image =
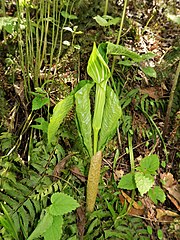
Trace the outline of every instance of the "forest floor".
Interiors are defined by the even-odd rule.
[[[167,9],[174,10],[179,14],[178,4],[163,4],[159,1],[138,1],[129,1],[126,13],[120,44],[130,50],[140,54],[151,52],[155,54],[154,58],[140,64],[128,65],[116,64],[124,58],[117,57],[114,72],[114,82],[110,82],[119,97],[123,113],[123,118],[115,136],[109,141],[104,151],[98,197],[94,213],[89,216],[85,216],[85,192],[89,163],[75,127],[75,109],[70,112],[60,128],[59,140],[55,150],[50,154],[46,148],[47,138],[42,126],[38,129],[36,120],[43,117],[48,120],[49,114],[51,115],[54,107],[60,100],[69,95],[81,80],[89,78],[87,74],[87,65],[94,41],[97,45],[103,42],[116,43],[119,29],[117,25],[106,27],[99,26],[93,17],[102,13],[101,5],[93,6],[93,0],[77,6],[74,12],[78,17],[76,24],[81,32],[75,36],[75,43],[80,49],[67,45],[63,47],[63,53],[59,63],[54,63],[47,83],[37,91],[31,82],[31,98],[26,99],[23,75],[19,64],[18,47],[17,39],[13,39],[11,34],[6,34],[6,42],[2,30],[0,37],[0,135],[0,143],[1,191],[0,199],[4,203],[10,197],[12,202],[18,198],[14,192],[14,196],[9,190],[11,185],[8,181],[20,182],[28,187],[37,199],[41,199],[45,207],[49,200],[42,200],[44,196],[48,197],[58,189],[75,198],[81,205],[74,215],[67,216],[64,222],[64,235],[63,240],[68,239],[77,231],[80,239],[180,239],[180,187],[179,183],[180,173],[180,144],[180,85],[178,81],[174,92],[172,107],[168,116],[167,110],[180,59],[180,36],[179,25],[169,19],[165,13]],[[159,160],[160,164],[155,176],[155,184],[160,186],[166,196],[164,200],[156,194],[154,201],[146,194],[141,196],[137,189],[134,191],[117,188],[120,179],[131,171],[131,154],[133,154],[134,163],[137,167],[142,159],[152,154],[157,155]],[[50,107],[47,111],[46,104],[36,110],[31,111],[33,107],[32,98],[38,96],[40,89],[44,91],[43,100],[48,92]],[[116,17],[123,8],[123,1],[112,1],[107,14]],[[142,70],[147,65],[155,69],[157,77],[154,77],[152,72],[146,75]],[[42,69],[40,78],[42,83],[50,63],[46,63]],[[70,41],[72,37],[70,32],[64,30],[63,41]],[[11,8],[7,10],[7,15],[15,14],[16,10]],[[32,222],[27,224],[31,230],[35,227]],[[25,202],[26,196],[22,196],[20,203]],[[19,239],[23,239],[22,231]],[[111,68],[112,58],[109,62]],[[62,165],[57,165],[60,160]],[[9,171],[9,175],[3,174]]]

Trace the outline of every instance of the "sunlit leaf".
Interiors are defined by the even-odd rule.
[[[100,132],[100,136],[98,144],[98,148],[99,150],[103,148],[103,147],[109,139],[113,136],[118,125],[118,120],[120,119],[122,115],[122,111],[120,106],[118,97],[117,96],[112,89],[108,86],[107,85],[106,96],[105,106],[104,110],[102,124]]]
[[[91,128],[92,130],[91,121],[90,102],[90,96],[89,98],[90,91],[94,83],[87,83],[87,84],[78,91],[77,91],[75,95],[76,111],[79,127],[81,134],[81,136],[83,139],[84,144],[87,149],[90,156],[92,156],[92,136]]]
[[[32,104],[32,108],[33,112],[35,110],[37,110],[43,107],[44,105],[49,104],[50,101],[48,97],[40,96],[41,95],[37,96],[33,99]]]
[[[72,14],[70,14],[66,11],[61,11],[61,15],[65,18],[68,18],[72,20],[75,19],[77,19],[77,16]]]
[[[60,125],[73,106],[74,102],[74,97],[75,96],[71,95],[62,100],[54,107],[53,114],[50,120],[50,122],[48,128],[48,143],[50,144],[55,136],[58,129]]]
[[[158,156],[154,154],[154,155],[147,156],[143,158],[140,162],[140,167],[142,171],[152,174],[156,174],[156,170],[158,170],[159,166],[159,160]]]
[[[120,55],[125,56],[130,58],[135,62],[141,62],[142,60],[141,56],[135,52],[132,51],[123,46],[114,44],[109,42],[108,41],[107,50],[107,54],[118,55]]]
[[[154,178],[149,174],[145,174],[141,172],[135,172],[135,182],[138,189],[141,195],[141,196],[147,192],[148,192],[151,187],[153,186],[154,182]]]
[[[98,15],[92,19],[95,19],[97,23],[101,26],[108,26],[108,24],[107,20],[106,20],[102,17]]]
[[[53,216],[47,212],[46,212],[45,216],[41,219],[37,226],[30,236],[29,236],[27,240],[32,240],[37,238],[43,235],[47,230],[47,229],[52,227],[53,221]]]
[[[61,215],[61,216],[67,213],[71,212],[76,209],[79,205],[77,201],[68,195],[67,195],[63,193],[54,193],[51,198],[52,205],[50,206],[49,210],[52,215],[56,216]]]
[[[158,202],[158,200],[162,203],[164,203],[165,199],[166,201],[166,196],[164,192],[159,186],[155,186],[154,188],[149,190],[148,193],[148,195],[155,204],[159,203]]]
[[[107,64],[98,50],[95,43],[94,43],[92,52],[88,62],[87,70],[88,74],[93,80],[94,82],[99,83],[103,81],[108,79],[110,76],[110,70]]]
[[[60,240],[62,235],[62,229],[63,221],[63,217],[61,216],[53,216],[53,222],[51,227],[47,229],[45,233],[43,235],[44,239],[47,240]]]
[[[167,14],[167,17],[172,21],[178,24],[180,24],[180,15]]]
[[[134,175],[133,173],[129,173],[122,177],[118,185],[118,188],[130,190],[132,190],[136,188],[136,184],[135,182]]]
[[[147,75],[151,77],[152,77],[156,78],[157,76],[155,69],[151,67],[141,67],[142,71]]]

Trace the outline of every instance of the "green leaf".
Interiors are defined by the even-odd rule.
[[[2,31],[3,26],[5,30],[10,34],[12,34],[14,32],[16,23],[18,22],[18,18],[16,17],[0,17],[0,31]]]
[[[150,67],[141,67],[141,70],[147,75],[151,77],[157,78],[155,77],[157,77],[156,70],[155,72],[154,68]]]
[[[88,75],[92,78],[94,82],[99,83],[100,83],[105,80],[107,81],[110,76],[111,75],[110,70],[108,66],[100,53],[97,48],[95,43],[94,43],[92,52],[89,59],[87,69]]]
[[[48,229],[49,228],[51,228],[53,223],[53,216],[48,212],[46,212],[45,216],[41,219],[37,226],[30,236],[29,236],[27,240],[32,240],[37,238],[43,235]]]
[[[59,215],[60,216],[54,216],[53,218],[53,222],[51,227],[47,229],[45,233],[43,235],[45,240],[60,240],[62,235],[62,229],[63,221],[63,217]]]
[[[156,172],[156,171],[159,167],[159,160],[158,156],[154,154],[154,155],[147,156],[143,158],[140,162],[140,166],[142,171],[145,172],[152,174],[154,174],[155,176]]]
[[[44,105],[49,104],[49,100],[50,101],[48,97],[41,96],[37,96],[33,99],[32,104],[32,111],[37,110],[43,107]]]
[[[180,24],[180,15],[167,14],[167,17],[172,21],[178,24]]]
[[[50,120],[50,122],[48,126],[48,143],[50,144],[55,136],[58,129],[60,125],[73,106],[74,102],[74,97],[75,96],[71,95],[62,100],[54,107],[53,114]]]
[[[148,193],[148,195],[155,204],[157,204],[158,199],[161,203],[164,203],[165,199],[166,201],[166,196],[164,192],[159,186],[155,186],[154,188],[149,190]]]
[[[2,203],[1,206],[1,207],[4,213],[4,216],[0,216],[0,225],[4,227],[7,231],[13,238],[13,239],[17,240],[19,239],[18,237],[18,233],[15,227],[15,225],[6,209],[3,205]]]
[[[77,19],[77,16],[72,14],[70,14],[66,11],[61,11],[61,15],[65,18],[68,18],[72,20],[75,19]]]
[[[118,64],[126,66],[132,66],[134,63],[134,61],[126,60],[122,61],[119,61]]]
[[[143,60],[140,55],[130,50],[123,46],[114,44],[109,42],[108,41],[107,50],[107,54],[118,55],[120,55],[125,56],[130,58],[135,62],[141,62]]]
[[[133,173],[129,173],[129,174],[124,175],[121,179],[118,185],[118,188],[130,190],[136,189],[136,185],[134,177],[134,174]]]
[[[102,149],[103,147],[112,136],[113,136],[118,125],[118,121],[121,117],[122,115],[122,111],[120,106],[118,97],[117,96],[112,89],[108,86],[107,87],[106,94],[106,98],[103,116],[102,123],[98,145],[98,150]]]
[[[33,128],[41,130],[45,133],[49,132],[48,131],[48,122],[43,119],[45,118],[38,118],[34,120],[38,123],[41,123],[38,125],[31,125],[32,128],[33,126]]]
[[[106,20],[102,17],[98,15],[92,19],[95,19],[97,23],[101,26],[108,26],[108,24],[107,20]]]
[[[147,192],[148,192],[151,187],[153,186],[154,182],[154,178],[149,174],[145,174],[141,172],[135,172],[135,182],[138,189],[141,195],[141,196]]]
[[[120,20],[120,18],[116,17],[118,18],[113,18],[106,15],[101,17],[102,16],[97,15],[97,16],[92,19],[95,19],[97,23],[101,26],[106,27],[104,26],[116,25]],[[108,20],[108,21],[106,20],[107,18]]]
[[[92,87],[95,84],[91,83],[87,83],[87,84],[78,91],[77,91],[75,95],[76,111],[79,127],[81,135],[83,139],[84,144],[87,149],[90,156],[92,156],[92,136],[91,128],[92,130],[91,121],[90,102],[90,96],[89,98],[90,91]]]
[[[54,193],[51,198],[52,205],[50,206],[49,210],[51,214],[55,216],[62,215],[66,214],[67,213],[71,212],[76,209],[79,205],[76,200],[71,197],[70,196],[63,193]]]
[[[158,229],[157,234],[159,240],[162,240],[163,238],[163,231],[160,229]]]
[[[155,57],[157,55],[151,52],[149,52],[141,55],[142,60],[148,60]]]

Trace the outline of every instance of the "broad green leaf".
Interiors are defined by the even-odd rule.
[[[154,182],[154,178],[149,174],[145,174],[141,172],[135,172],[135,182],[138,189],[141,195],[141,196],[147,192],[148,192],[151,187],[153,186]]]
[[[141,67],[141,70],[147,75],[151,77],[157,78],[155,77],[157,77],[156,70],[155,72],[154,68],[150,67]]]
[[[2,31],[3,26],[4,28],[8,33],[12,34],[14,31],[15,26],[18,21],[18,18],[16,17],[0,17],[0,31]]]
[[[70,196],[63,193],[54,193],[51,198],[51,201],[52,203],[49,209],[50,213],[55,216],[61,215],[61,216],[67,213],[71,212],[76,209],[79,205],[77,201]]]
[[[166,201],[166,196],[164,192],[159,186],[155,186],[154,188],[149,190],[148,193],[148,195],[155,204],[157,204],[158,199],[161,203],[164,203],[165,199]]]
[[[51,228],[53,223],[53,216],[47,212],[46,212],[45,216],[40,221],[35,229],[32,233],[28,238],[27,240],[32,240],[37,238],[43,235],[48,229],[49,228]]]
[[[32,108],[33,112],[35,110],[37,110],[43,107],[44,105],[49,104],[50,101],[48,97],[41,96],[37,96],[33,99],[32,104]]]
[[[145,172],[152,174],[156,174],[156,170],[158,170],[159,166],[159,160],[158,156],[154,154],[154,155],[147,156],[143,158],[140,162],[140,166],[142,171]]]
[[[95,43],[94,43],[92,52],[89,59],[87,69],[88,75],[92,78],[94,82],[99,83],[100,83],[105,80],[107,81],[110,76],[111,75],[110,70],[108,66],[100,53],[97,48]]]
[[[120,55],[125,56],[130,58],[135,62],[141,62],[142,60],[141,56],[138,54],[130,50],[123,46],[114,44],[109,42],[108,41],[107,50],[107,54],[118,55]]]
[[[106,98],[103,116],[102,124],[100,132],[100,136],[98,144],[98,148],[99,150],[102,149],[109,139],[113,136],[118,125],[118,121],[121,117],[122,115],[122,111],[120,106],[118,97],[117,96],[112,89],[108,86],[107,87],[106,94]]]
[[[33,126],[33,128],[41,130],[45,133],[49,132],[48,131],[48,122],[43,119],[45,118],[38,118],[34,120],[38,123],[41,123],[38,125],[31,125],[32,128]]]
[[[134,61],[126,60],[122,61],[119,61],[118,64],[126,66],[132,66],[134,63]]]
[[[136,189],[136,185],[134,177],[134,174],[133,173],[129,173],[129,174],[124,175],[121,179],[118,185],[118,188],[130,190]]]
[[[95,19],[97,23],[101,26],[108,26],[108,24],[107,20],[106,20],[102,17],[98,15],[92,19]]]
[[[50,122],[48,128],[48,143],[50,144],[55,136],[58,129],[60,125],[73,106],[74,102],[74,97],[73,95],[69,95],[69,96],[62,100],[54,107],[53,114],[50,120]]]
[[[78,122],[79,127],[82,139],[83,139],[84,144],[87,149],[90,156],[92,156],[92,135],[91,128],[92,130],[91,121],[90,102],[90,96],[89,98],[90,91],[94,83],[87,83],[87,84],[78,91],[77,91],[75,95],[76,111]]]
[[[63,217],[61,216],[53,216],[53,222],[51,227],[47,229],[45,233],[43,235],[45,240],[60,240],[62,235],[62,229],[63,221]]]
[[[97,16],[92,19],[95,19],[96,21],[99,25],[104,27],[105,26],[116,25],[120,20],[120,18],[116,17],[118,18],[113,18],[109,16],[106,15],[101,17],[102,16],[97,15]]]
[[[149,52],[141,55],[142,60],[148,60],[155,57],[157,55],[151,52]]]
[[[167,14],[167,17],[172,21],[178,24],[180,24],[180,15]]]
[[[68,18],[72,20],[75,19],[77,19],[77,16],[72,14],[70,14],[66,11],[61,11],[61,15],[65,18]]]

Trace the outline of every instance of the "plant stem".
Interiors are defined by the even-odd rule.
[[[133,150],[132,141],[132,136],[129,132],[128,135],[128,141],[129,149],[130,163],[131,167],[131,171],[133,174],[135,169],[134,158]]]
[[[107,15],[108,7],[108,0],[106,0],[104,12],[104,15]]]
[[[116,45],[119,45],[120,40],[122,32],[122,30],[124,22],[126,12],[128,0],[125,0],[124,3],[123,13],[122,16],[120,24],[119,32],[117,40]],[[111,80],[114,82],[113,78],[112,75],[113,77],[114,68],[115,66],[116,56],[114,56],[113,59],[111,70]],[[114,84],[113,82],[113,86]]]
[[[173,82],[173,83],[170,95],[169,102],[168,104],[167,111],[165,119],[163,132],[163,136],[166,136],[168,132],[169,121],[170,119],[171,110],[173,102],[175,90],[178,82],[180,71],[180,60],[176,71],[176,72]]]

